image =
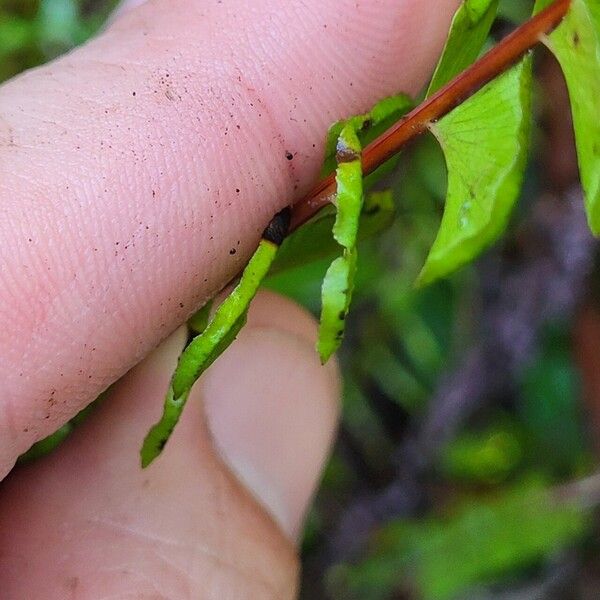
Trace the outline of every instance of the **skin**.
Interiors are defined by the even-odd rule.
[[[18,455],[68,419],[129,370],[101,407],[55,454],[15,471],[0,485],[0,582],[3,598],[294,598],[298,571],[295,543],[335,431],[338,389],[335,367],[321,368],[314,347],[317,332],[311,318],[289,302],[270,295],[258,297],[248,328],[195,389],[180,424],[160,459],[144,472],[138,468],[139,443],[157,416],[184,334],[179,329],[141,364],[132,369],[245,264],[272,215],[307,190],[318,174],[326,131],[331,121],[367,110],[378,98],[399,91],[414,92],[424,83],[440,51],[457,0],[414,2],[408,0],[232,1],[153,0],[124,12],[100,38],[50,65],[22,75],[0,89],[0,478],[9,473]]]

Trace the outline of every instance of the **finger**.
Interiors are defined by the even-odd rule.
[[[315,325],[293,304],[263,296],[250,316],[249,326],[230,350],[215,364],[204,390],[195,389],[181,421],[162,456],[143,472],[139,467],[139,445],[144,434],[159,412],[163,393],[184,338],[181,331],[117,385],[115,391],[57,452],[31,465],[14,470],[0,489],[0,577],[3,599],[42,598],[48,599],[117,597],[212,598],[293,598],[296,585],[297,563],[291,538],[297,531],[318,478],[334,432],[337,410],[337,377],[334,368],[322,369],[313,353]],[[252,485],[250,494],[230,472],[214,449],[202,415],[201,396],[210,406],[210,424],[220,452]],[[266,382],[264,365],[272,367]],[[264,320],[267,309],[275,318]]]
[[[413,2],[408,0],[328,1],[195,2],[191,0],[155,0],[125,13],[100,38],[48,66],[15,79],[0,90],[0,410],[0,477],[31,443],[54,430],[134,364],[240,269],[272,214],[306,190],[318,173],[326,127],[337,118],[364,110],[378,98],[397,91],[415,91],[427,75],[442,44],[456,0]]]
[[[201,383],[210,427],[221,455],[238,476],[269,509],[289,536],[295,538],[299,535],[306,508],[314,491],[315,482],[330,444],[338,415],[338,394],[337,370],[333,362],[320,372],[318,356],[315,351],[317,328],[312,317],[301,311],[288,300],[271,293],[262,293],[261,300],[251,309],[252,326],[230,350],[213,366]]]

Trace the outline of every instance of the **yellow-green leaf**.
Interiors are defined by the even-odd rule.
[[[531,115],[531,58],[526,58],[489,84],[438,122],[430,127],[443,149],[448,170],[448,188],[445,209],[440,229],[419,278],[419,284],[426,284],[446,275],[473,259],[500,235],[506,226],[511,211],[519,195],[528,152]]]
[[[142,468],[148,466],[162,451],[181,415],[192,387],[197,380],[233,341],[245,323],[248,308],[275,257],[278,246],[270,240],[262,239],[258,248],[246,267],[238,284],[228,297],[221,303],[210,321],[199,335],[189,344],[180,357],[165,399],[162,416],[158,422],[151,428],[144,441],[141,451]]]
[[[342,256],[333,261],[327,272],[322,285],[322,308],[320,320],[317,348],[323,364],[329,359],[339,347],[343,338],[346,317],[349,309],[353,289],[356,270],[356,251],[347,251]]]

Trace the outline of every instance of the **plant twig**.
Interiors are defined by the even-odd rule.
[[[481,58],[403,118],[365,148],[362,155],[363,175],[368,175],[396,153],[409,142],[427,130],[429,124],[441,118],[519,60],[525,54],[540,42],[542,38],[560,24],[571,4],[571,0],[556,0],[555,2],[520,26]],[[290,231],[294,230],[304,223],[335,198],[336,190],[335,176],[333,174],[318,183],[305,197],[293,205]]]

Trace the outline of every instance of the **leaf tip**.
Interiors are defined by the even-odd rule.
[[[600,219],[598,218],[593,218],[591,214],[588,220],[588,225],[594,237],[598,238],[599,236],[600,238]]]
[[[429,258],[425,263],[420,272],[415,280],[413,285],[415,289],[420,289],[424,288],[433,283],[439,278],[443,277],[444,273],[440,274],[432,264]]]
[[[583,185],[584,201],[588,226],[595,238],[596,237],[600,237],[600,190],[598,190],[596,194],[592,194],[587,190],[585,185]],[[582,175],[582,181],[583,179],[583,173]]]
[[[144,469],[146,468],[153,462],[157,455],[147,448],[145,442],[140,452],[140,456],[141,468]]]
[[[157,438],[155,428],[152,428],[145,438],[140,451],[141,466],[143,470],[148,467],[160,454],[165,445],[168,438],[160,437],[162,438]]]
[[[335,351],[335,348],[329,347],[329,344],[325,345],[318,342],[316,347],[320,360],[322,366],[324,366],[329,360]]]

